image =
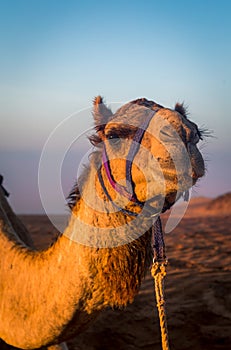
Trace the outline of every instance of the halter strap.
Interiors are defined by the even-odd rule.
[[[135,134],[130,148],[128,154],[126,161],[126,187],[116,182],[113,178],[110,167],[109,160],[106,149],[105,144],[104,147],[102,157],[103,164],[102,165],[104,168],[109,182],[113,189],[118,193],[124,197],[137,204],[141,208],[144,206],[144,202],[139,201],[135,193],[132,178],[132,174],[131,170],[133,161],[140,147],[141,142],[145,132],[151,120],[155,114],[159,110],[152,111],[154,110],[148,110],[148,114],[145,120],[141,125]],[[106,195],[111,202],[121,211],[130,215],[136,216],[138,214],[122,208],[121,208],[115,203],[113,201],[106,187],[102,177],[101,171],[100,170],[98,175],[100,183]]]

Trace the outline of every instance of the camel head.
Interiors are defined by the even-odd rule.
[[[188,119],[184,106],[177,103],[174,110],[166,108],[144,98],[135,100],[124,105],[114,113],[105,105],[102,98],[99,96],[94,99],[94,114],[96,134],[90,137],[91,142],[100,149],[98,176],[100,174],[100,181],[95,183],[99,193],[105,191],[108,197],[120,208],[130,208],[132,212],[138,210],[139,204],[145,204],[149,211],[162,212],[171,207],[177,199],[188,191],[204,173],[204,162],[201,154],[197,147],[198,142],[202,139],[202,134],[197,125]]]

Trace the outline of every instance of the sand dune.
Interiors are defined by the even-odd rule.
[[[167,308],[170,344],[171,350],[231,350],[231,210],[229,195],[214,200],[203,198],[192,199],[186,214],[174,231],[166,235],[166,244],[169,261],[166,289]],[[155,305],[153,286],[153,281],[148,271],[142,288],[134,303],[123,310],[107,310],[103,312],[91,327],[82,334],[68,342],[69,350],[133,350],[137,349],[148,350],[154,350],[161,349],[157,311]],[[33,233],[33,238],[40,249],[52,241],[57,233],[45,216],[22,216],[23,220]],[[166,221],[166,214],[162,220]]]
[[[210,212],[216,213],[219,214],[219,213],[224,214],[230,214],[231,210],[231,192],[224,194],[210,201],[209,202],[206,207],[206,209]]]

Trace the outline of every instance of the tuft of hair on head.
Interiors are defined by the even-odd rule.
[[[183,104],[185,103],[181,103],[177,102],[175,105],[175,111],[176,111],[182,115],[186,118],[188,117],[188,108]]]

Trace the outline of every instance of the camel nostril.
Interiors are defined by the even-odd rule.
[[[189,135],[189,140],[187,141],[195,145],[200,141],[200,134],[198,129],[196,128],[194,129],[192,129]]]

